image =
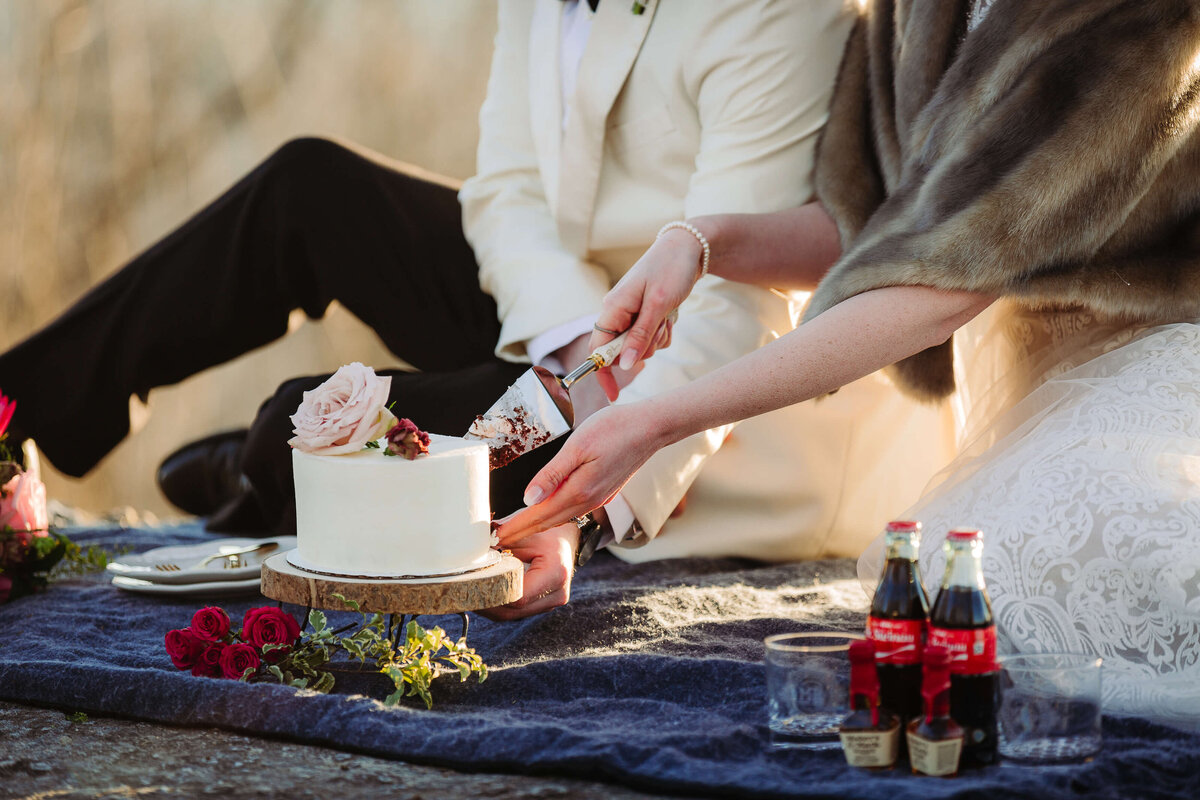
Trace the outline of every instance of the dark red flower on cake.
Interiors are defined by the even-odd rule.
[[[221,607],[205,607],[194,613],[191,623],[191,631],[201,639],[208,641],[219,641],[225,638],[230,630],[230,620],[227,613]]]
[[[387,432],[387,454],[396,455],[412,460],[421,454],[427,453],[430,442],[429,434],[418,429],[410,419],[402,418]]]
[[[205,641],[196,636],[190,628],[170,630],[165,637],[165,648],[175,668],[183,670],[193,668],[207,644]]]
[[[300,624],[290,615],[276,607],[261,607],[248,610],[243,619],[242,639],[259,648],[269,644],[284,645],[294,645],[300,634]],[[281,651],[271,651],[276,654]]]
[[[208,645],[201,652],[192,668],[192,676],[221,678],[223,674],[221,663],[222,652],[228,647],[223,643],[202,643]]]
[[[220,655],[219,663],[224,678],[238,680],[249,669],[257,670],[261,663],[260,657],[256,648],[248,644],[240,643],[235,643],[225,647]]]

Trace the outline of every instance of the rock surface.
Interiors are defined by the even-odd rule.
[[[442,768],[414,765],[313,746],[239,735],[211,728],[195,729],[173,728],[150,723],[98,717],[0,702],[0,798],[139,798],[143,797],[290,798],[340,798],[406,800],[514,799],[633,800],[651,796],[620,787],[571,779],[488,774],[465,774]]]

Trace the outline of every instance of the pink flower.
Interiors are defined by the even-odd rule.
[[[7,428],[15,411],[16,401],[7,397],[2,393],[0,393],[0,435],[3,435]]]
[[[293,617],[280,609],[268,606],[250,609],[245,613],[241,635],[244,640],[259,648],[269,644],[286,645],[294,645],[300,634],[300,625]],[[269,654],[273,656],[282,651],[273,651]]]
[[[27,473],[19,472],[0,487],[0,528],[6,526],[18,531],[30,531],[35,536],[47,536],[48,520],[45,486],[40,480]]]
[[[223,676],[221,664],[221,657],[227,645],[218,642],[210,644],[200,652],[192,668],[192,675],[199,677],[211,677],[218,678]]]
[[[387,432],[387,452],[392,455],[399,455],[411,460],[415,459],[418,455],[428,452],[430,441],[429,433],[419,430],[411,420],[405,418],[400,420]]]
[[[247,669],[257,670],[261,662],[258,651],[250,645],[242,643],[227,645],[221,653],[219,661],[223,677],[236,680],[240,679]]]
[[[168,631],[165,637],[165,648],[174,666],[181,670],[193,668],[207,643],[194,634],[191,628]]]
[[[371,368],[355,362],[341,368],[328,380],[313,390],[304,393],[302,402],[292,418],[295,436],[288,442],[293,448],[316,455],[334,455],[359,451],[369,442],[381,438],[394,424],[395,418],[386,407],[392,378],[377,376]]]
[[[206,641],[220,641],[230,632],[230,620],[227,613],[219,607],[206,607],[195,612],[191,622],[191,630],[199,638]]]

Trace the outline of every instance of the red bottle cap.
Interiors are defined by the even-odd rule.
[[[897,532],[919,532],[922,526],[919,521],[892,521],[887,524],[886,530]]]
[[[982,539],[983,533],[981,530],[969,528],[959,528],[950,531],[947,535],[947,539],[951,541],[968,541]]]

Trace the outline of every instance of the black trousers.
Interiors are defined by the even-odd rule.
[[[95,288],[52,323],[0,357],[0,388],[19,402],[12,429],[33,438],[55,467],[75,477],[85,474],[129,432],[128,399],[236,357],[282,336],[294,308],[318,319],[335,299],[373,329],[392,352],[422,372],[379,371],[393,376],[391,396],[398,412],[432,432],[460,436],[526,367],[503,362],[493,355],[500,328],[494,301],[480,289],[476,260],[463,235],[455,190],[416,178],[328,140],[308,138],[289,142],[202,211]],[[294,529],[294,496],[288,440],[301,394],[329,376],[310,376],[287,381],[262,405],[248,433],[242,464],[264,530],[284,532]],[[492,506],[498,516],[519,508],[525,484],[556,450],[552,444],[492,473]]]

